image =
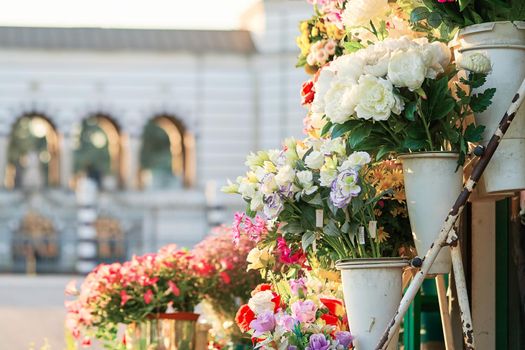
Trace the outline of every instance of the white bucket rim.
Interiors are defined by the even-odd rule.
[[[495,25],[508,24],[512,24],[517,30],[521,30],[525,29],[525,21],[495,21],[491,22],[486,22],[475,24],[470,25],[460,29],[456,35],[459,36],[467,34],[480,32],[489,31],[493,29]]]
[[[405,258],[397,257],[393,257],[391,258],[369,258],[347,259],[343,259],[336,262],[336,268],[339,270],[367,269],[368,268],[392,268],[405,267],[409,265],[409,260]]]
[[[426,152],[403,153],[398,155],[397,159],[401,160],[405,159],[424,158],[442,158],[455,159],[459,159],[459,153],[457,152],[445,151],[435,151],[431,152],[429,151],[424,151]]]

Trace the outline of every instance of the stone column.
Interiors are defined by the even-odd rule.
[[[73,141],[72,137],[71,132],[64,132],[61,137],[60,150],[60,183],[62,188],[69,189],[71,188],[71,182],[73,178],[73,159]]]
[[[133,190],[140,190],[139,172],[141,167],[140,162],[140,156],[142,145],[142,139],[139,135],[129,134],[128,136],[126,153],[127,157],[126,163],[127,167],[124,170],[126,186],[126,189]]]
[[[97,198],[98,194],[97,185],[94,181],[86,177],[84,177],[78,181],[76,192],[77,210],[77,254],[76,269],[78,273],[87,274],[98,264],[97,254],[97,234],[95,224],[97,217]]]

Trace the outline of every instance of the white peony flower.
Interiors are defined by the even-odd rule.
[[[336,153],[340,155],[345,155],[346,151],[346,146],[342,138],[336,138],[334,139],[329,139],[325,141],[322,145],[320,149],[321,152],[325,155]]]
[[[463,69],[477,73],[488,73],[492,70],[491,62],[489,57],[483,53],[479,52],[473,52],[467,53],[461,55],[458,60],[457,64],[460,69]]]
[[[324,156],[321,152],[317,151],[312,151],[307,157],[306,155],[305,162],[306,166],[310,168],[311,169],[319,169],[323,166],[324,160]]]
[[[363,73],[363,71],[365,64],[364,60],[356,55],[352,54],[341,56],[334,61],[331,65],[336,72],[337,80],[340,83],[344,85],[350,86],[357,83],[360,77]]]
[[[355,92],[356,86],[348,87],[345,85],[339,83],[335,83],[327,93],[325,96],[325,112],[328,119],[332,122],[341,124],[349,120],[355,110],[355,105],[354,100],[352,97]]]
[[[393,54],[388,65],[388,78],[396,87],[407,87],[412,91],[420,88],[425,78],[426,72],[426,68],[423,56],[418,50],[412,49],[405,51],[399,51]]]
[[[325,106],[324,101],[325,94],[327,93],[331,86],[333,79],[334,81],[335,74],[333,70],[328,67],[324,67],[319,74],[318,78],[314,85],[315,93],[314,99],[311,105],[311,111],[317,113],[324,113]]]
[[[388,0],[351,0],[346,3],[345,9],[342,15],[342,23],[348,28],[364,26],[369,26],[370,21],[375,21],[384,19],[388,11],[389,11]]]
[[[358,118],[367,120],[372,119],[377,121],[386,120],[389,118],[393,110],[398,110],[397,101],[394,95],[392,84],[387,80],[369,75],[361,77],[355,98],[357,103],[355,110]]]
[[[437,75],[443,72],[450,63],[451,55],[450,49],[444,44],[440,42],[434,42],[432,43],[423,45],[422,49],[422,53],[427,70],[426,75],[427,78],[435,79]]]
[[[350,169],[358,169],[367,164],[371,162],[371,158],[369,154],[366,152],[359,151],[361,152],[353,152],[348,158],[348,159],[343,162],[339,168],[340,171],[342,171]]]
[[[293,181],[295,177],[295,172],[291,166],[290,165],[286,165],[279,169],[277,174],[275,177],[275,181],[278,186],[286,186],[293,182]]]

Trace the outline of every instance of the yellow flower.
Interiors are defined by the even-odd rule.
[[[384,231],[384,227],[380,226],[377,232],[376,241],[380,243],[382,243],[386,241],[390,236],[390,234],[388,232]]]
[[[326,30],[325,30],[328,37],[338,41],[342,39],[345,33],[344,30],[339,29],[335,24],[330,23],[326,25]]]
[[[273,162],[269,161],[265,161],[263,164],[263,167],[267,173],[275,173],[277,170]]]
[[[267,267],[269,263],[273,262],[273,257],[270,253],[270,248],[268,247],[261,250],[255,246],[248,254],[247,259],[248,264],[247,270],[258,270]]]

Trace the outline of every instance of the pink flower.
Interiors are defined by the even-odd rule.
[[[124,306],[131,297],[127,294],[125,290],[122,290],[120,293],[121,301],[120,305],[123,306]]]
[[[72,296],[76,296],[80,293],[79,292],[76,286],[77,282],[76,280],[71,280],[66,286],[65,291],[65,295]]]
[[[87,347],[91,346],[92,343],[90,338],[86,336],[87,337],[84,337],[82,341],[82,345],[83,347]]]
[[[245,214],[244,213],[236,212],[234,215],[234,220],[232,226],[232,233],[233,237],[232,239],[235,244],[238,245],[239,243],[241,232],[241,227],[243,224],[245,218]]]
[[[170,291],[174,294],[172,295],[178,296],[180,295],[180,291],[178,287],[174,282],[170,281],[168,281],[168,285],[170,289]]]
[[[153,293],[151,289],[148,289],[144,295],[144,297],[143,297],[146,304],[149,305],[152,301],[153,297]]]
[[[316,318],[317,307],[313,301],[309,300],[304,301],[300,300],[291,305],[292,315],[297,320],[302,323],[311,323],[315,322]]]

